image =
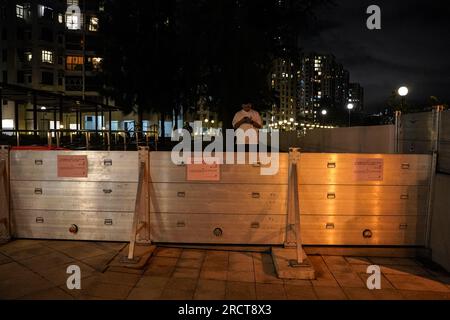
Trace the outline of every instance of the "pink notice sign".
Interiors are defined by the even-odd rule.
[[[187,170],[186,177],[187,181],[220,181],[220,165],[215,163],[216,164],[207,164],[204,162],[201,164],[197,164],[193,163],[187,165],[186,170]]]
[[[379,158],[361,158],[355,159],[354,166],[354,177],[356,181],[383,181],[384,160]]]
[[[61,178],[66,177],[79,178],[88,177],[88,163],[87,156],[83,155],[57,155],[57,175]]]

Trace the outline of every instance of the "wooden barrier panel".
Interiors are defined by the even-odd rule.
[[[125,241],[129,240],[135,206],[138,176],[138,152],[68,151],[29,151],[17,150],[11,152],[11,188],[12,222],[15,236],[25,238]]]

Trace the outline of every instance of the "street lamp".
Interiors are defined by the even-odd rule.
[[[407,94],[408,96],[409,90],[406,86],[403,86],[398,89],[398,93],[401,98],[401,108],[403,112],[404,110],[405,103],[406,99]]]
[[[348,102],[347,107],[349,114],[349,125],[348,125],[350,128],[351,124],[351,112],[354,108],[354,104],[350,103],[349,104]]]

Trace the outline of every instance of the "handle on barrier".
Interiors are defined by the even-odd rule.
[[[103,192],[106,194],[111,194],[113,192],[112,189],[103,189]]]

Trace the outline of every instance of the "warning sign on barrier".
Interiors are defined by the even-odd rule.
[[[78,178],[88,177],[88,161],[86,155],[57,155],[57,169],[58,177],[63,178],[65,177]]]
[[[203,161],[204,162],[199,164],[195,163],[187,165],[186,174],[186,181],[220,181],[220,165],[216,163],[211,164],[207,164]]]
[[[379,158],[361,158],[355,159],[354,166],[354,177],[356,181],[383,181],[384,160]]]

